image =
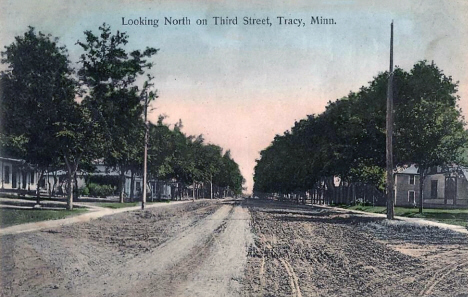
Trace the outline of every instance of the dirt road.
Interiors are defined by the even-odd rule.
[[[249,225],[250,219],[247,211],[236,202],[196,202],[148,210],[143,212],[137,211],[106,217],[87,223],[79,224],[33,233],[3,236],[1,254],[2,268],[1,275],[2,285],[1,296],[235,296],[241,294],[242,280],[247,259],[247,248],[252,241]]]
[[[256,248],[249,260],[246,276],[249,281],[245,289],[250,296],[454,296],[468,296],[468,239],[466,235],[432,227],[426,227],[405,222],[390,222],[382,218],[338,212],[333,210],[250,200],[248,205],[253,221],[253,231],[256,235]]]
[[[247,200],[243,201],[202,201],[113,215],[85,223],[80,223],[38,232],[1,236],[1,254],[0,296],[409,296],[468,296],[468,239],[466,235],[430,227],[422,227],[403,222],[389,222],[383,219],[339,212],[307,206],[297,206],[268,201]]]

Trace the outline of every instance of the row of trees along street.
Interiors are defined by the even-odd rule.
[[[68,200],[66,208],[73,209],[74,177],[78,170],[92,170],[94,161],[99,160],[120,172],[120,201],[124,202],[124,173],[130,170],[133,174],[141,174],[143,166],[143,156],[145,125],[142,117],[145,99],[153,100],[158,97],[153,89],[152,76],[149,72],[153,65],[149,59],[159,51],[154,48],[129,51],[125,49],[129,36],[123,32],[112,33],[109,25],[103,24],[97,34],[85,30],[83,40],[75,43],[83,50],[78,62],[77,70],[73,69],[66,47],[60,46],[57,38],[38,32],[32,27],[22,36],[18,36],[2,53],[2,61],[8,68],[1,73],[0,116],[0,142],[2,154],[22,159],[36,167],[41,176],[37,179],[37,196],[38,204],[40,198],[39,183],[44,172],[63,169],[67,172]],[[148,158],[148,172],[151,177],[162,180],[176,180],[179,186],[205,184],[229,189],[237,194],[241,194],[243,181],[238,165],[227,150],[224,154],[220,146],[205,143],[202,136],[186,136],[182,131],[182,121],[171,127],[164,123],[164,116],[160,116],[157,123],[149,123]],[[139,81],[144,81],[141,87]]]
[[[340,99],[329,103],[323,113],[310,116],[295,123],[293,127],[282,135],[277,135],[269,146],[261,152],[261,156],[256,165],[254,176],[254,191],[259,195],[268,193],[282,197],[293,197],[304,200],[307,192],[313,200],[328,203],[350,203],[355,196],[356,190],[371,186],[371,191],[380,192],[382,197],[385,187],[385,141],[386,97],[388,77],[388,71],[377,75],[367,86],[363,86],[358,92],[352,92]],[[457,94],[458,83],[448,76],[432,62],[420,61],[408,72],[400,68],[394,71],[394,160],[395,168],[414,164],[419,169],[421,190],[425,177],[431,167],[455,164],[465,165],[464,150],[467,144],[467,133],[464,128],[465,123],[458,105],[459,98]],[[340,179],[340,187],[335,187],[336,177]],[[422,207],[422,189],[418,200]]]

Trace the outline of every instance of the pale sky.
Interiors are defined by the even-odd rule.
[[[126,31],[130,36],[129,49],[142,49],[147,46],[159,48],[160,52],[152,59],[156,66],[151,70],[160,98],[154,103],[157,108],[150,117],[154,122],[161,113],[168,115],[167,123],[175,123],[181,117],[186,134],[203,134],[206,140],[230,150],[247,181],[246,186],[252,190],[255,160],[276,134],[281,134],[299,120],[310,114],[323,112],[326,103],[358,90],[380,72],[388,69],[390,22],[395,21],[395,64],[409,71],[415,62],[423,59],[432,60],[447,74],[460,83],[461,108],[468,111],[468,26],[467,22],[468,8],[466,1],[420,0],[391,1],[351,0],[323,1],[218,1],[155,1],[143,0],[91,1],[17,0],[1,0],[0,5],[0,44],[1,48],[13,42],[15,36],[24,34],[28,26],[60,38],[60,42],[67,46],[72,61],[77,62],[82,49],[74,44],[79,40],[84,40],[83,30],[96,31],[104,21],[114,30]],[[122,16],[127,20],[136,18],[159,19],[159,27],[147,26],[126,26],[122,24]],[[269,18],[272,26],[244,26],[241,21],[246,17]],[[190,26],[164,26],[164,17],[182,18],[187,17],[192,21]],[[238,18],[238,25],[215,26],[212,21],[214,16]],[[306,26],[279,25],[277,16],[304,20]],[[311,16],[335,19],[335,25],[311,25]],[[208,26],[196,25],[196,19],[208,19]]]

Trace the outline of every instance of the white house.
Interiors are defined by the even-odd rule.
[[[89,180],[98,177],[112,178],[116,186],[120,177],[120,172],[110,167],[100,163],[98,163],[93,166],[95,166],[95,170],[91,172],[85,171],[78,171],[77,173],[76,180],[78,189],[85,187]],[[46,172],[43,177],[43,181],[41,183],[41,188],[48,192],[54,192],[58,194],[63,194],[66,190],[66,186],[67,172],[62,170],[58,170],[56,171]],[[159,182],[156,180],[149,180],[147,189],[149,198],[156,195],[155,194],[158,187],[161,192],[161,197],[164,199],[170,199],[172,194],[171,186],[168,184]],[[134,197],[139,197],[142,192],[143,177],[134,173],[134,178],[133,191]],[[132,177],[130,169],[124,173],[125,182],[124,185],[124,192],[127,197],[130,197],[132,190]]]
[[[27,164],[24,160],[16,159],[12,158],[0,157],[0,182],[1,180],[0,189],[2,191],[11,191],[15,192],[22,191],[34,191],[36,188],[36,184],[38,176],[37,171],[31,165]]]
[[[468,207],[468,169],[460,166],[452,166],[447,168],[437,167],[431,168],[428,175],[425,178],[423,188],[424,207],[439,207],[443,208],[456,207]],[[419,174],[419,170],[415,166],[411,166],[395,174],[395,183],[396,195],[395,206],[419,206],[418,200],[420,191]]]
[[[0,157],[0,191],[6,192],[25,193],[30,192],[31,195],[36,191],[39,174],[35,168],[23,160],[14,158]],[[39,182],[41,192],[59,194],[64,194],[66,191],[67,172],[63,170],[56,170],[54,171],[46,171]],[[100,177],[114,179],[117,186],[120,173],[119,171],[100,163],[95,164],[96,169],[92,172],[82,171],[77,172],[77,184],[78,188],[86,187],[86,182],[92,177]],[[173,194],[174,183],[170,183],[154,180],[149,180],[147,189],[149,198],[156,198],[156,193],[159,192],[162,199],[170,199]],[[133,193],[135,197],[139,197],[142,192],[142,187],[143,181],[140,175],[134,174]],[[124,173],[125,179],[124,192],[127,197],[131,196],[132,181],[131,170]]]

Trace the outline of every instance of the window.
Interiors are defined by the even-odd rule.
[[[409,183],[410,185],[414,185],[415,183],[415,176],[414,175],[410,175],[409,178]]]
[[[5,166],[4,171],[4,182],[7,184],[11,183],[10,182],[10,168],[9,166]]]
[[[415,192],[413,191],[408,191],[408,202],[413,205],[416,205],[415,200]]]
[[[437,199],[438,194],[437,193],[438,181],[436,180],[432,180],[431,183],[431,199]]]

